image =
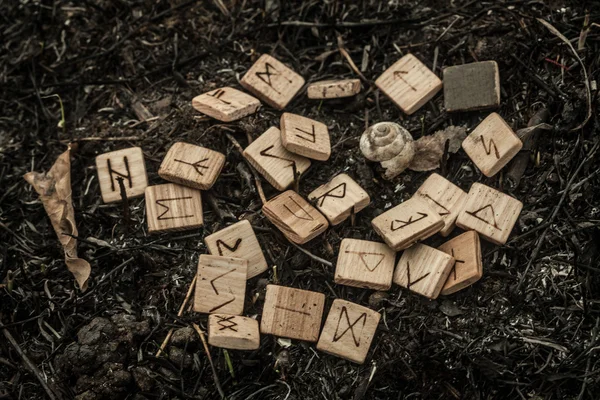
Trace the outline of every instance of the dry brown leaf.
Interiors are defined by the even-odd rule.
[[[72,199],[70,165],[70,157],[71,145],[68,149],[58,157],[51,169],[46,173],[30,172],[24,175],[24,179],[31,184],[39,195],[65,253],[65,262],[69,270],[74,276],[82,291],[87,290],[87,282],[91,272],[90,264],[77,256],[77,241],[73,236],[77,237],[78,233],[75,221]]]
[[[460,149],[462,142],[466,137],[466,128],[459,126],[450,126],[445,129],[437,132],[432,135],[422,137],[415,142],[415,155],[409,167],[411,170],[420,172],[433,170],[439,168],[441,159],[442,159],[446,142],[449,141],[448,148],[448,153],[455,153]]]

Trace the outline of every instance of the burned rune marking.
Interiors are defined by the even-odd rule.
[[[352,254],[357,254],[364,265],[370,272],[373,272],[381,263],[385,257],[385,255],[381,253],[367,252],[359,252],[346,250],[345,253]],[[376,266],[370,267],[368,262],[367,261],[368,256],[381,256],[375,265]]]
[[[495,228],[499,230],[495,216],[495,212],[493,206],[489,204],[483,207],[482,207],[475,211],[466,211],[466,213]],[[484,213],[488,215],[488,219],[484,218],[479,214],[484,214]],[[489,214],[491,211],[491,215]]]
[[[189,218],[195,216],[193,215],[168,216],[166,216],[171,210],[170,206],[163,203],[167,202],[192,199],[191,195],[186,197],[181,197],[161,199],[157,199],[155,202],[157,205],[164,208],[164,210],[161,214],[157,216],[157,220],[169,220],[174,219]]]
[[[272,88],[276,92],[281,95],[281,92],[274,88],[272,77],[279,76],[283,78],[290,83],[293,81],[287,78],[275,69],[270,63],[266,62],[264,71],[258,71],[255,73],[257,77]]]
[[[286,311],[293,312],[309,316],[311,315],[310,313],[302,310],[297,310],[290,308],[277,305],[276,304],[275,308],[280,309]]]
[[[420,277],[414,281],[411,281],[410,264],[411,263],[407,261],[407,286],[408,289],[411,289],[411,287],[424,279],[429,275],[430,275],[430,272],[428,272],[424,275]]]
[[[413,220],[414,215],[413,217],[412,215],[408,220],[408,221],[399,220],[397,219],[392,221],[390,227],[391,231],[395,231],[398,230],[415,223],[429,216],[426,214],[421,212],[417,212],[418,215],[419,213],[419,217]],[[399,226],[395,225],[395,223],[401,224]]]
[[[291,167],[294,174],[297,170],[295,161],[274,154],[270,154],[267,152],[274,148],[274,144],[264,149],[259,153],[261,156],[273,158],[278,159],[284,161],[288,161],[289,165],[284,166],[287,167]]]
[[[457,274],[456,269],[457,265],[455,264],[459,263],[464,264],[465,262],[464,260],[460,260],[455,258],[455,255],[453,247],[451,250],[451,254],[455,259],[454,263],[452,267],[451,273],[453,276],[453,280],[456,281],[457,279]]]
[[[437,211],[440,216],[444,216],[450,214],[450,211],[445,207],[437,201],[430,196],[429,194],[425,194],[425,197],[429,199],[431,201],[436,205],[442,209],[444,210],[441,212]]]
[[[394,78],[402,80],[405,84],[409,86],[413,91],[417,91],[417,89],[407,81],[406,80],[402,75],[407,74],[408,74],[408,71],[394,71],[393,74]]]
[[[319,207],[323,206],[325,199],[329,197],[341,199],[345,197],[346,193],[346,184],[347,183],[343,182],[325,193],[317,198],[318,205]],[[341,186],[341,194],[337,193],[335,193]]]
[[[111,179],[111,190],[114,191],[116,190],[113,174],[117,175],[117,176],[128,180],[129,188],[132,188],[133,186],[130,170],[127,156],[123,156],[123,160],[127,173],[123,174],[117,171],[113,170],[111,166],[111,162],[110,158],[107,158],[107,163],[108,171],[110,175]]]
[[[482,134],[480,137],[481,143],[485,151],[488,156],[490,155],[492,150],[492,146],[493,146],[495,157],[500,160],[500,155],[497,147],[493,139],[490,138],[488,141],[488,146],[486,146],[485,140]]]
[[[222,327],[218,330],[221,331],[226,330],[230,330],[234,332],[238,332],[238,330],[233,328],[239,325],[234,321],[232,320],[236,317],[234,316],[217,316],[218,319],[217,324]]]
[[[227,105],[230,105],[231,103],[220,98],[225,94],[225,91],[222,89],[217,89],[217,90],[211,93],[207,93],[209,94],[207,95],[215,98],[223,103]]]
[[[339,341],[349,331],[351,332],[354,343],[356,347],[360,347],[360,342],[362,331],[366,323],[367,314],[363,312],[355,321],[351,323],[346,306],[342,306],[335,333],[332,341],[335,342]],[[343,317],[344,317],[347,325],[346,329],[340,334],[338,334]],[[355,327],[362,319],[362,324],[361,331],[357,334],[354,329]]]
[[[187,165],[192,166],[200,176],[204,176],[203,171],[202,173],[201,169],[209,169],[209,166],[201,165],[205,162],[209,160],[209,158],[205,158],[196,162],[192,163],[185,161],[176,159],[173,161],[178,162]]]
[[[311,124],[312,131],[310,132],[298,127],[295,127],[295,129],[309,136],[309,139],[304,136],[297,134],[295,136],[315,144],[316,140],[315,128],[313,124]]]
[[[288,195],[289,200],[291,200],[299,209],[301,211],[300,215],[296,214],[296,212],[291,210],[289,206],[286,204],[283,205],[284,208],[288,210],[291,214],[295,216],[296,218],[308,221],[311,221],[315,219],[310,214],[310,213],[302,208],[302,207],[293,197],[289,196]]]
[[[222,240],[220,239],[217,240],[216,243],[219,255],[223,257],[223,247],[233,253],[234,252],[238,249],[242,242],[242,238],[238,238],[234,244],[233,246],[230,246]]]
[[[214,278],[210,281],[210,285],[212,286],[213,290],[218,297],[220,295],[215,284],[216,281],[221,278],[237,270],[236,268],[233,269],[228,271]],[[233,302],[237,298],[233,294],[230,288],[230,293],[232,297],[232,298],[219,305],[216,306],[209,310],[210,314],[211,313]]]

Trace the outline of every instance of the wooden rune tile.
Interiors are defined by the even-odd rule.
[[[312,342],[317,342],[321,325],[325,299],[325,295],[321,293],[275,285],[267,285],[265,300],[260,328],[262,334],[267,334]]]
[[[434,248],[419,243],[404,251],[398,263],[394,273],[393,282],[412,291],[432,299],[437,298],[449,275],[454,264],[454,257]]]
[[[339,299],[335,299],[333,302],[317,344],[317,349],[329,354],[343,358],[359,364],[363,364],[365,360],[378,326],[381,316],[379,313],[368,308],[351,302]]]
[[[246,287],[246,280],[248,264],[247,260],[243,259],[210,255],[201,255],[199,259],[194,301],[194,311],[204,313],[219,313],[235,315],[239,315],[243,313]]]
[[[208,318],[208,343],[213,346],[223,348],[235,350],[257,350],[260,346],[259,322],[251,318],[241,316],[222,314],[211,314]]]
[[[271,185],[277,190],[282,191],[288,188],[295,180],[294,173],[302,174],[309,168],[311,163],[309,159],[299,155],[290,152],[283,147],[281,140],[281,134],[279,129],[275,127],[271,127],[247,147],[244,151],[244,155],[251,165],[258,170]]]
[[[214,255],[242,258],[248,260],[248,273],[247,280],[267,270],[268,266],[254,231],[249,221],[243,220],[205,237],[204,241],[210,253]]]
[[[335,283],[349,286],[373,289],[376,290],[389,290],[392,283],[392,277],[394,270],[396,252],[383,243],[346,238],[341,243],[336,266],[334,279]]]
[[[309,158],[322,161],[329,159],[331,152],[330,139],[328,129],[326,125],[322,123],[296,114],[288,113],[283,113],[280,119],[281,139],[282,145],[290,152]]]
[[[280,110],[284,109],[305,83],[304,78],[270,55],[263,54],[246,73],[240,82],[243,87],[268,104],[273,107]]]
[[[398,251],[409,247],[413,244],[420,240],[426,239],[439,231],[443,228],[444,222],[436,210],[431,207],[428,202],[417,196],[410,199],[383,213],[372,220],[372,225],[374,229],[385,241],[392,249]]]
[[[193,98],[192,105],[196,110],[213,118],[225,122],[229,122],[237,120],[256,112],[261,105],[260,101],[252,96],[231,87],[224,87],[200,95]]]
[[[262,210],[266,217],[291,241],[298,244],[302,244],[307,242],[324,232],[328,227],[328,221],[323,215],[303,198],[291,189],[275,197],[264,204]]]
[[[433,97],[442,87],[442,81],[428,68],[412,54],[407,54],[401,58],[384,72],[375,82],[378,88],[396,104],[404,112],[409,115],[415,112]]]
[[[311,83],[307,88],[307,96],[311,99],[326,99],[350,97],[359,93],[361,89],[361,83],[359,79],[348,79],[344,80],[327,80]]]
[[[438,249],[450,255],[454,258],[454,262],[447,280],[441,291],[441,295],[449,295],[470,286],[482,277],[482,262],[480,241],[478,234],[474,231],[468,231],[442,244]]]
[[[175,184],[171,183],[146,187],[145,198],[148,229],[149,233],[163,231],[175,231],[192,229],[197,228],[203,225],[203,215],[201,197],[200,191],[198,190]]]
[[[479,124],[465,139],[462,143],[462,147],[473,162],[481,171],[486,177],[492,177],[504,167],[523,147],[523,143],[501,116],[496,113],[492,113]]]
[[[469,191],[465,205],[458,217],[456,224],[460,227],[466,230],[474,230],[487,240],[493,243],[501,245],[505,244],[517,220],[522,209],[523,205],[520,201],[495,189],[479,183],[474,183]]]
[[[500,103],[500,82],[498,64],[494,61],[484,61],[444,68],[443,74],[444,96],[445,108],[447,112],[479,110],[499,107]]]
[[[211,188],[217,179],[221,171],[225,161],[225,156],[221,153],[199,146],[181,142],[177,142],[171,146],[160,166],[158,173],[163,179],[183,185],[203,190],[207,190]]]
[[[463,206],[468,194],[462,190],[451,182],[438,174],[434,173],[425,180],[415,194],[426,200],[433,209],[437,211],[444,223],[444,227],[440,231],[441,236],[448,236],[454,228],[456,219]]]
[[[309,194],[308,198],[315,203],[318,210],[325,215],[332,225],[338,225],[352,215],[352,213],[356,214],[370,204],[370,197],[367,192],[360,187],[352,178],[345,174],[339,174],[333,178],[330,182],[319,187]]]
[[[119,179],[123,179],[123,184],[125,188],[125,193],[127,198],[133,198],[143,195],[148,183],[143,153],[141,148],[137,147],[134,147],[102,154],[96,157],[96,164],[99,184],[103,201],[105,203],[117,202],[122,200],[120,189]]]

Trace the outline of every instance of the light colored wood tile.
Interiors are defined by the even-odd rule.
[[[329,159],[331,152],[330,139],[328,129],[326,125],[322,123],[296,114],[288,113],[282,113],[280,120],[281,138],[282,144],[288,151],[309,158],[322,161]]]
[[[370,204],[370,197],[366,191],[359,186],[359,184],[346,174],[339,174],[333,178],[330,182],[319,187],[309,194],[308,198],[315,203],[318,210],[325,215],[332,225],[338,225],[352,215],[352,212],[357,213],[366,207]]]
[[[500,107],[500,79],[497,61],[483,61],[468,64],[446,67],[443,72],[444,96],[445,108],[447,112],[480,110]]]
[[[234,315],[239,315],[243,313],[246,287],[246,280],[248,264],[248,260],[237,258],[216,256],[212,255],[200,255],[197,276],[194,301],[194,311],[208,314],[219,313]]]
[[[490,177],[494,176],[498,172],[520,151],[523,146],[522,142],[500,115],[496,113],[492,113],[479,124],[465,139],[462,144],[462,147],[473,162],[481,171],[485,176]]]
[[[298,244],[302,244],[307,242],[324,232],[328,227],[328,221],[323,215],[303,198],[291,189],[275,197],[264,204],[262,210],[266,217],[291,241]]]
[[[229,122],[237,120],[256,112],[261,105],[260,101],[254,97],[236,89],[229,87],[223,87],[200,95],[193,98],[192,105],[196,110],[213,118],[225,122]]]
[[[441,291],[441,295],[448,295],[454,293],[467,287],[478,281],[482,276],[482,262],[480,241],[478,234],[474,231],[468,231],[442,244],[438,249],[450,255],[454,258],[454,262],[447,280]]]
[[[417,196],[410,199],[383,213],[372,220],[372,225],[375,230],[385,241],[392,249],[398,251],[409,247],[418,241],[426,239],[441,230],[444,226],[444,222],[436,211],[423,199]]]
[[[391,286],[395,263],[396,252],[383,243],[347,238],[342,240],[337,260],[334,279],[335,283],[350,286],[380,290],[389,290]]]
[[[243,220],[205,237],[204,241],[210,253],[214,255],[242,258],[248,260],[248,279],[258,275],[267,270],[268,266],[261,248],[254,231],[249,221]]]
[[[288,188],[294,181],[294,173],[302,174],[309,168],[311,163],[309,159],[299,155],[287,151],[283,146],[281,140],[281,134],[279,129],[275,127],[271,127],[247,147],[244,151],[244,155],[253,167],[257,169],[270,184],[278,190],[282,191]]]
[[[379,313],[368,308],[351,302],[339,299],[335,299],[331,307],[317,345],[317,349],[329,354],[337,356],[359,364],[363,364],[365,360],[378,326],[381,316]]]
[[[199,146],[181,142],[177,142],[171,146],[164,159],[158,171],[159,176],[168,181],[174,182],[186,186],[203,190],[208,190],[213,186],[219,175],[225,162],[225,156],[221,153]]]
[[[275,285],[267,285],[265,300],[260,328],[261,333],[301,340],[311,342],[317,342],[321,325],[325,299],[324,294],[316,292]]]
[[[304,78],[270,55],[263,54],[253,65],[244,76],[240,82],[242,86],[263,101],[273,107],[280,110],[284,109],[292,99],[303,86],[305,82]]]
[[[432,299],[437,298],[446,281],[454,263],[454,257],[441,251],[423,244],[416,244],[404,251],[397,265],[394,275],[393,282],[414,292]]]
[[[203,225],[203,215],[201,197],[200,191],[198,190],[175,184],[171,183],[146,187],[145,198],[148,229],[149,233],[164,231],[177,231],[197,228]]]
[[[454,228],[456,219],[463,206],[468,194],[451,182],[440,175],[434,173],[425,180],[415,194],[425,199],[429,204],[438,214],[444,222],[444,226],[440,231],[441,236],[448,236]]]
[[[213,346],[235,350],[257,350],[260,346],[259,322],[251,318],[241,316],[222,314],[211,314],[208,318],[208,343]]]
[[[122,178],[127,198],[134,198],[143,195],[148,183],[143,153],[141,148],[137,147],[133,147],[102,154],[96,157],[96,164],[99,184],[103,201],[104,203],[108,203],[121,201],[120,187],[117,179]]]
[[[361,83],[359,79],[348,79],[344,80],[325,80],[311,83],[307,88],[307,96],[311,99],[330,99],[350,97],[359,93],[361,89]]]
[[[409,115],[415,112],[438,93],[442,87],[442,81],[428,68],[412,54],[407,54],[401,58],[384,72],[375,82],[378,88],[396,104],[400,108]]]
[[[485,239],[493,243],[501,245],[505,244],[517,220],[522,209],[523,205],[520,201],[512,197],[490,187],[479,183],[474,183],[471,188],[468,194],[465,206],[459,215],[456,223],[460,227],[466,230],[473,230],[477,232]]]

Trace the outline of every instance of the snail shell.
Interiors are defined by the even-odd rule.
[[[404,128],[398,124],[390,122],[380,122],[369,127],[362,135],[360,139],[360,147],[361,151],[366,158],[372,161],[388,161],[402,154],[406,157],[410,157],[411,160],[414,155],[414,142],[410,133]]]

